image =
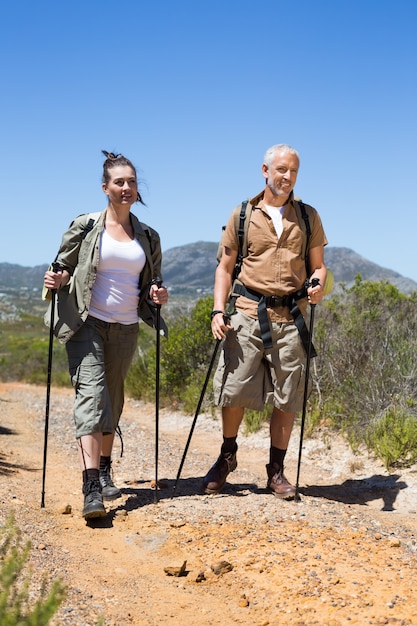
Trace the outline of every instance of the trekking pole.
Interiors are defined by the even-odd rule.
[[[45,410],[44,444],[43,457],[42,489],[41,502],[41,508],[45,508],[45,484],[46,472],[47,450],[49,423],[50,399],[51,378],[52,374],[52,368],[54,325],[56,289],[52,289],[51,302],[50,324],[49,335],[48,357],[47,376],[46,403]],[[53,271],[56,272],[60,270],[61,266],[57,263],[53,262],[52,267]]]
[[[181,473],[192,437],[197,420],[201,407],[213,367],[217,354],[221,341],[220,339],[217,339],[205,379],[191,427],[183,454],[174,485],[171,498],[174,497]]]
[[[315,305],[311,303],[310,310],[309,339],[307,349],[305,373],[304,396],[303,401],[301,425],[297,471],[294,499],[296,501],[300,501],[299,488],[299,482],[301,462],[303,438],[306,414],[306,410],[308,395],[309,377],[311,357],[312,338],[313,334]],[[319,279],[314,278],[311,283],[312,287],[319,285]]]
[[[222,340],[217,338],[215,345],[204,383],[197,406],[192,424],[181,461],[177,474],[175,483],[173,489],[171,498],[173,498],[175,494],[181,473],[192,437],[197,420],[203,401],[211,374],[216,358],[218,350]],[[234,293],[230,300],[226,311],[223,316],[225,324],[229,321],[235,305],[236,297]]]
[[[156,308],[156,365],[155,388],[155,484],[154,503],[158,503],[158,468],[159,446],[159,405],[160,373],[160,348],[161,312],[161,305],[157,303]],[[151,284],[156,284],[159,289],[163,282],[159,279],[154,279]]]

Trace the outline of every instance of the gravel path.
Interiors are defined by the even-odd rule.
[[[67,597],[52,624],[67,626],[93,626],[101,616],[107,626],[158,626],[162,624],[213,625],[308,625],[331,626],[375,624],[417,625],[417,603],[414,590],[417,569],[417,482],[416,467],[392,475],[365,453],[353,454],[343,440],[323,432],[305,442],[300,484],[301,503],[280,501],[265,491],[265,468],[269,444],[267,430],[239,439],[239,465],[222,494],[213,497],[200,494],[201,478],[217,455],[221,440],[219,422],[207,415],[199,417],[175,497],[171,493],[193,417],[166,410],[160,411],[159,474],[161,485],[156,499],[152,484],[155,462],[154,407],[128,400],[122,420],[124,455],[114,457],[114,478],[124,493],[121,499],[109,504],[107,517],[88,524],[81,518],[82,498],[71,414],[72,390],[52,389],[45,508],[40,508],[45,400],[44,388],[18,384],[0,384],[0,429],[1,521],[13,510],[23,535],[32,541],[33,595],[38,593],[44,572],[50,581],[59,576],[67,586]],[[288,478],[295,479],[298,443],[296,432],[287,456]]]

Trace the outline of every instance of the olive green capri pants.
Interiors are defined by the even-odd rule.
[[[117,323],[109,323],[89,316],[84,324],[66,344],[69,368],[72,384],[75,390],[74,417],[77,438],[97,432],[108,434],[113,433],[118,425],[124,404],[124,382],[137,347],[138,333],[138,324],[125,325]]]
[[[262,411],[266,404],[271,404],[285,412],[299,413],[302,409],[304,389],[306,355],[295,323],[279,323],[271,322],[271,329],[273,346],[272,350],[265,351],[263,344],[258,320],[237,311],[231,318],[232,329],[228,331],[222,347],[218,365],[214,378],[214,395],[216,404],[225,407],[242,407]]]

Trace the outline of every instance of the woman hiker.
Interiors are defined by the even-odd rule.
[[[52,290],[56,290],[56,309],[54,331],[60,342],[66,345],[70,375],[75,392],[74,417],[83,482],[84,505],[82,515],[86,519],[107,515],[102,500],[114,500],[122,494],[113,482],[111,474],[111,457],[114,438],[124,404],[124,382],[137,346],[139,318],[155,328],[158,306],[168,302],[168,290],[161,285],[161,247],[158,233],[138,219],[130,210],[135,201],[144,204],[139,192],[136,169],[127,157],[102,151],[106,158],[103,167],[102,188],[108,199],[107,208],[102,212],[77,216],[64,235],[54,264],[44,275],[44,286],[50,299]],[[165,322],[160,318],[161,332],[166,332]],[[51,314],[47,312],[44,320],[49,323]]]

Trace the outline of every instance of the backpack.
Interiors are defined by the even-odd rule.
[[[240,273],[243,260],[247,255],[248,247],[248,230],[253,207],[247,199],[239,206],[235,208],[234,213],[235,232],[237,233],[238,241],[238,252],[232,278],[232,283],[235,281]],[[295,198],[296,202],[295,205],[301,228],[305,230],[306,238],[302,256],[305,262],[307,271],[307,276],[309,275],[308,262],[308,248],[311,235],[311,228],[309,218],[304,204],[299,198]],[[226,226],[222,226],[222,235],[219,243],[216,257],[219,264],[223,251],[223,236]]]
[[[226,313],[230,314],[234,309],[236,298],[240,295],[249,296],[248,290],[251,294],[250,298],[258,301],[258,315],[264,347],[267,351],[272,348],[272,340],[270,326],[267,314],[267,297],[247,289],[238,279],[243,261],[248,251],[248,231],[251,213],[253,208],[249,201],[245,201],[234,210],[234,222],[238,240],[238,252],[232,276],[232,287],[229,297],[229,305]],[[305,351],[313,357],[317,354],[309,336],[309,332],[296,300],[306,297],[306,285],[301,290],[288,296],[291,300],[288,304],[301,338]],[[309,276],[308,257],[308,250],[311,234],[311,228],[309,218],[304,204],[300,199],[296,198],[295,206],[300,227],[305,231],[305,244],[302,254],[306,267],[307,277]],[[223,250],[222,237],[218,247],[217,260],[220,261]],[[223,234],[226,227],[224,225]]]

